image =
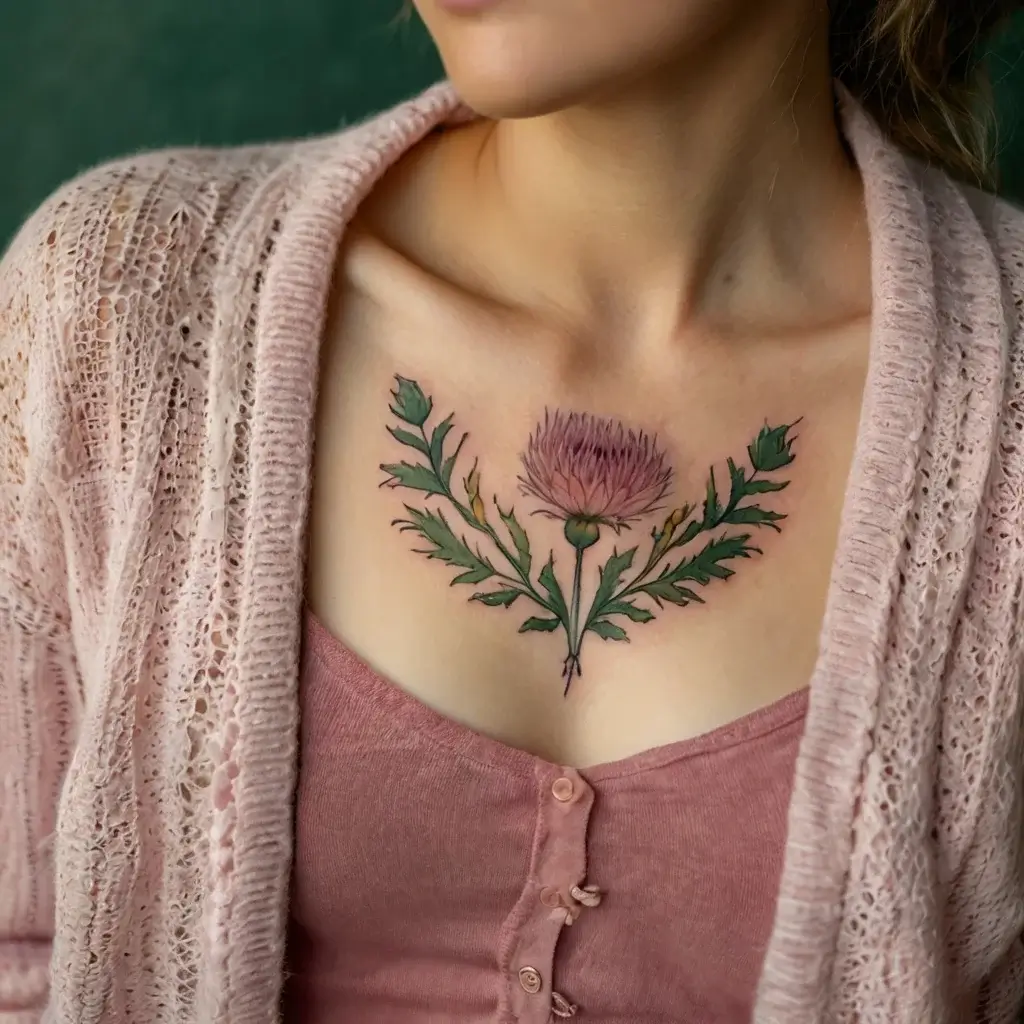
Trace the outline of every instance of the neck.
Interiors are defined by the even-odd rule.
[[[806,3],[754,5],[755,14],[707,43],[695,56],[642,81],[616,82],[604,96],[537,117],[492,122],[480,146],[476,182],[495,212],[501,237],[532,257],[524,270],[535,305],[572,328],[628,331],[659,337],[673,336],[699,322],[763,324],[772,319],[772,306],[792,308],[792,292],[828,303],[819,286],[836,267],[836,238],[850,238],[861,204],[860,182],[837,129],[827,44],[827,15],[816,11],[809,23]]]

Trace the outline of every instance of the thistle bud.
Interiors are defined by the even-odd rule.
[[[425,395],[417,382],[397,375],[395,380],[397,385],[391,393],[393,401],[390,407],[392,412],[402,420],[415,426],[422,426],[430,414],[432,407],[432,400]]]
[[[673,511],[665,520],[660,536],[668,538],[681,523],[685,517],[685,510],[680,508]]]
[[[653,554],[657,557],[664,553],[672,539],[675,531],[686,518],[689,513],[688,508],[684,507],[674,510],[665,520],[661,531],[654,530],[652,534],[655,541],[655,546]]]
[[[479,493],[480,483],[480,475],[475,463],[472,469],[464,482],[468,500],[472,514],[477,523],[482,526],[486,524],[485,507]]]

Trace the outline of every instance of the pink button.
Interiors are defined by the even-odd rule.
[[[564,777],[560,777],[553,782],[552,787],[552,793],[555,798],[561,802],[567,802],[573,798],[574,788],[572,781],[568,778]]]
[[[541,890],[540,896],[540,900],[543,905],[553,908],[561,906],[561,898],[558,890],[552,887],[546,887]]]
[[[539,992],[542,986],[542,980],[540,974],[534,967],[527,966],[520,969],[519,974],[519,978],[521,986],[527,993],[532,994]]]

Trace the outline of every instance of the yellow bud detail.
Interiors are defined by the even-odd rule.
[[[675,510],[668,516],[664,522],[662,530],[655,536],[655,554],[659,555],[664,552],[672,538],[675,530],[682,522],[686,514],[686,508],[680,508]]]
[[[482,526],[486,524],[484,504],[479,494],[480,482],[480,474],[475,464],[464,482],[471,511],[475,520]]]
[[[477,495],[471,500],[471,509],[474,517],[480,525],[486,525],[485,512],[484,504],[481,498]]]

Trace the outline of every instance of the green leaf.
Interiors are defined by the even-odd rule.
[[[611,598],[620,583],[623,573],[631,567],[637,548],[635,547],[620,554],[615,549],[606,563],[599,570],[599,581],[587,620],[599,618],[604,612],[604,606]]]
[[[704,527],[703,522],[696,520],[692,520],[687,526],[683,533],[670,544],[669,549],[677,548],[688,544],[698,535],[703,531]]]
[[[487,606],[500,606],[507,607],[511,605],[523,592],[517,589],[510,588],[487,593],[478,593],[473,595],[470,600],[478,601]]]
[[[703,603],[702,599],[692,590],[680,585],[683,581],[692,581],[705,586],[713,579],[727,579],[734,575],[734,570],[724,563],[733,558],[748,558],[759,550],[748,544],[750,534],[730,536],[724,536],[708,542],[702,550],[695,555],[663,570],[657,579],[646,583],[635,589],[655,599],[660,608],[662,600],[682,606],[692,602]]]
[[[603,607],[602,615],[607,616],[619,614],[626,615],[631,621],[643,623],[651,620],[655,617],[649,610],[641,608],[630,601],[612,601]]]
[[[600,619],[588,625],[587,629],[595,633],[603,639],[607,640],[622,641],[628,642],[629,638],[624,629],[616,625],[605,620]]]
[[[751,464],[757,472],[771,472],[788,465],[795,459],[791,447],[795,438],[788,437],[788,432],[800,421],[798,420],[793,424],[770,427],[766,424],[761,430],[754,441],[747,447]]]
[[[518,556],[517,561],[520,569],[525,576],[529,577],[532,563],[529,538],[515,516],[514,509],[510,509],[507,513],[502,510],[496,499],[495,504],[498,510],[500,518],[507,528],[512,539]]]
[[[406,422],[418,427],[422,426],[430,414],[432,407],[432,400],[425,395],[416,381],[395,375],[397,386],[392,392],[393,401],[390,407],[394,414]]]
[[[416,509],[405,505],[410,519],[394,521],[393,525],[398,525],[402,532],[412,531],[420,535],[431,547],[424,549],[416,549],[417,553],[425,554],[428,558],[440,560],[446,564],[468,570],[455,578],[452,583],[479,583],[495,574],[494,568],[486,558],[471,549],[464,539],[456,536],[442,513]]]
[[[400,428],[388,426],[386,430],[397,440],[404,445],[414,448],[423,454],[429,456],[430,449],[426,442],[420,437]]]
[[[561,624],[561,620],[558,618],[547,619],[535,617],[530,617],[519,628],[520,633],[531,631],[551,632],[557,629]]]
[[[706,497],[704,504],[703,519],[703,527],[707,529],[717,525],[722,512],[717,493],[713,467],[709,472]]]
[[[381,464],[380,469],[389,474],[390,478],[383,483],[388,486],[395,487],[400,486],[433,494],[445,494],[445,489],[431,468],[421,465],[414,465],[404,462],[394,464]]]
[[[683,607],[693,602],[703,604],[703,599],[690,589],[678,586],[670,580],[660,578],[643,585],[638,589],[652,598],[661,608],[664,601]]]
[[[451,585],[460,584],[474,584],[482,582],[495,574],[493,568],[486,564],[482,564],[466,572],[459,575],[452,579]]]
[[[753,480],[745,482],[745,494],[750,495],[760,493],[774,492],[782,490],[789,486],[789,481]]]
[[[452,474],[456,460],[463,444],[469,435],[464,433],[455,450],[445,461],[441,469],[440,477],[445,487],[450,489],[450,483]]]
[[[436,426],[432,432],[429,447],[425,450],[431,461],[432,466],[440,467],[444,441],[449,431],[451,430],[454,414],[452,414]]]
[[[759,550],[748,545],[750,534],[745,535],[725,536],[711,541],[699,552],[691,558],[662,573],[659,579],[669,579],[674,583],[684,580],[692,580],[705,586],[712,579],[727,579],[734,574],[733,570],[720,563],[735,558],[749,558],[751,553]]]
[[[730,495],[728,504],[732,506],[738,503],[746,493],[746,483],[745,470],[737,465],[732,458],[728,458],[727,463],[730,476]]]
[[[553,610],[561,622],[568,623],[568,612],[563,593],[554,572],[553,564],[554,560],[552,551],[547,562],[540,572],[538,579],[548,595]]]
[[[777,532],[781,532],[780,528],[776,525],[778,521],[785,519],[786,515],[763,509],[756,506],[734,509],[725,520],[732,525],[762,525],[767,526]]]

